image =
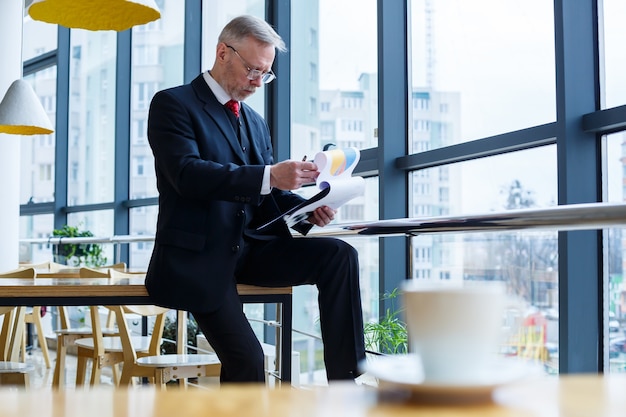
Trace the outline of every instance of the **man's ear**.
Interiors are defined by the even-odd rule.
[[[217,46],[216,51],[216,58],[220,60],[220,61],[224,61],[226,59],[226,55],[227,51],[228,48],[224,42],[220,42]]]

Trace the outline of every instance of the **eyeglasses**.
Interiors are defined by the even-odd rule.
[[[247,78],[252,81],[260,78],[263,83],[267,84],[276,79],[276,75],[272,71],[271,69],[266,72],[261,71],[256,69],[252,69],[248,64],[241,56],[235,48],[229,45],[225,45],[229,48],[232,49],[242,62],[248,71]]]

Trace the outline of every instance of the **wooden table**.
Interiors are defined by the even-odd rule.
[[[381,395],[376,388],[344,383],[333,384],[329,387],[308,390],[287,388],[271,389],[261,385],[232,385],[213,390],[196,389],[159,391],[153,388],[123,389],[100,388],[88,391],[78,390],[54,392],[47,390],[22,391],[0,390],[0,417],[44,417],[48,416],[131,417],[209,416],[216,417],[315,417],[398,417],[421,416],[444,417],[623,417],[626,413],[626,375],[582,376],[545,377],[500,388],[495,392],[493,401],[471,404],[439,403],[431,404],[404,399],[402,395]]]
[[[0,305],[4,306],[31,305],[57,305],[72,306],[97,305],[151,304],[143,277],[131,278],[125,278],[115,281],[108,278],[86,278],[58,277],[56,278],[39,278],[35,279],[11,278],[0,280]]]
[[[103,278],[49,277],[32,279],[28,278],[3,278],[0,282],[0,306],[74,306],[97,305],[131,305],[152,304],[144,283],[144,276],[116,279]],[[277,320],[280,324],[276,342],[277,350],[276,363],[280,370],[279,378],[283,381],[291,381],[292,310],[292,287],[280,288],[267,288],[240,284],[237,289],[243,303],[274,303],[278,305],[277,312]],[[186,346],[186,331],[181,331],[183,336],[181,346]],[[179,312],[179,320],[186,317],[185,313]]]

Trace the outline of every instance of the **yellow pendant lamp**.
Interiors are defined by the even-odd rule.
[[[39,99],[30,84],[22,79],[18,79],[11,84],[0,104],[0,133],[23,135],[48,134],[54,132],[50,120],[44,110]]]
[[[154,0],[33,0],[28,10],[29,15],[35,20],[56,24],[70,28],[79,28],[93,31],[106,30],[123,31],[137,25],[142,25],[160,18],[161,14]]]

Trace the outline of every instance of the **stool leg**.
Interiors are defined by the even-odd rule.
[[[46,366],[49,370],[51,367],[51,362],[48,348],[47,344],[43,330],[43,324],[41,318],[41,307],[33,307],[32,313],[33,317],[33,323],[36,331],[38,340]]]
[[[52,384],[53,388],[58,388],[64,386],[65,373],[66,353],[67,349],[66,342],[66,338],[62,335],[57,335],[57,349],[55,365]]]
[[[85,356],[81,356],[80,352],[78,352],[77,359],[76,383],[76,387],[82,387],[84,384],[86,373],[86,365],[87,359]]]
[[[98,360],[94,358],[93,360],[92,358],[92,368],[90,384],[92,386],[99,385],[100,381],[101,372],[101,368]]]

